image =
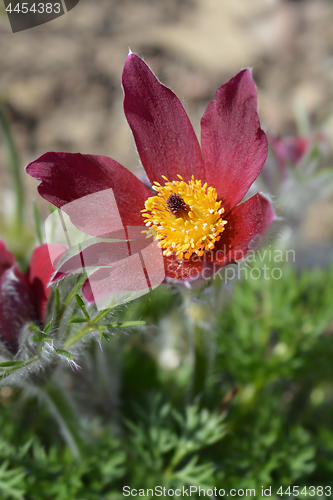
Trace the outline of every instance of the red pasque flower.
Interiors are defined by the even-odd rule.
[[[257,114],[256,88],[249,69],[243,70],[217,90],[216,100],[209,104],[201,120],[201,148],[189,119],[180,101],[172,91],[160,83],[146,64],[136,55],[132,53],[126,59],[122,80],[124,91],[124,111],[133,135],[142,164],[152,185],[154,192],[116,161],[106,157],[76,154],[49,152],[29,164],[26,169],[31,176],[42,181],[38,187],[40,195],[59,208],[82,197],[112,187],[124,227],[146,225],[147,234],[156,239],[163,252],[166,277],[181,280],[187,280],[199,276],[206,262],[221,266],[236,262],[245,256],[254,238],[263,233],[275,217],[270,201],[260,193],[239,204],[260,172],[267,156],[267,139],[260,126]],[[96,221],[90,219],[84,223],[84,230],[87,234],[96,235]],[[101,206],[100,215],[106,217]]]
[[[269,144],[272,149],[276,159],[282,178],[284,179],[286,175],[286,171],[289,164],[297,165],[304,157],[308,150],[311,144],[311,140],[310,137],[294,136],[287,136],[282,138],[271,136],[269,142]]]
[[[7,249],[3,241],[0,240],[0,338],[11,351],[17,352],[19,347],[19,337],[23,327],[30,322],[35,322],[41,326],[44,324],[45,312],[50,290],[47,286],[54,271],[50,259],[50,251],[52,250],[59,254],[65,250],[64,245],[53,244],[49,245],[45,244],[36,248],[33,253],[26,273],[20,271],[13,255]]]

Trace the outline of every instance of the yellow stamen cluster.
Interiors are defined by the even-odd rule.
[[[205,250],[212,250],[219,239],[227,221],[221,219],[224,210],[221,206],[221,201],[217,201],[217,194],[215,189],[207,186],[206,182],[203,186],[200,180],[195,180],[193,176],[187,184],[179,174],[179,180],[170,182],[166,177],[162,176],[166,183],[162,187],[158,182],[154,182],[153,190],[158,194],[147,199],[143,213],[145,224],[148,228],[146,237],[153,236],[155,240],[159,240],[159,246],[164,249],[163,254],[169,256],[175,253],[179,259],[189,259],[193,253],[202,256]]]

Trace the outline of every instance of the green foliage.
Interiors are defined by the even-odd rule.
[[[87,438],[80,450],[82,454],[79,460],[61,442],[56,428],[51,430],[50,441],[46,447],[39,438],[33,435],[33,430],[26,429],[22,432],[23,415],[14,421],[10,419],[8,409],[3,408],[0,414],[0,424],[5,433],[0,444],[0,460],[3,464],[0,470],[0,491],[4,498],[21,498],[23,491],[25,500],[34,500],[83,498],[87,500],[122,498],[119,493],[121,484],[130,484],[134,487],[162,485],[204,484],[208,481],[213,482],[214,464],[208,462],[202,463],[202,450],[220,440],[224,433],[222,417],[207,410],[200,410],[198,406],[188,406],[185,416],[172,409],[168,403],[162,404],[160,398],[155,397],[150,400],[150,411],[139,407],[137,415],[143,417],[139,423],[127,421],[119,438],[106,427],[101,427],[96,420],[86,426]],[[44,424],[50,424],[46,416]],[[147,477],[147,470],[151,471]]]
[[[229,304],[217,317],[216,333],[218,337],[214,381],[226,388],[238,387],[238,394],[229,412],[230,433],[226,439],[221,458],[227,464],[223,471],[224,484],[235,484],[238,477],[238,485],[259,487],[261,483],[268,485],[310,483],[309,476],[317,484],[332,484],[331,468],[333,432],[330,413],[333,390],[332,379],[333,371],[332,367],[333,345],[332,341],[333,299],[333,267],[327,271],[303,271],[299,277],[294,267],[282,266],[283,275],[280,280],[248,280],[237,284]],[[318,460],[324,462],[321,467],[317,467]]]
[[[213,482],[214,465],[210,463],[200,464],[200,450],[219,441],[226,432],[220,415],[211,413],[206,409],[199,410],[197,405],[187,406],[184,415],[172,408],[169,403],[160,406],[160,397],[151,399],[148,411],[138,408],[137,414],[140,418],[138,423],[126,421],[126,425],[132,432],[129,443],[133,453],[131,465],[130,484],[139,489],[143,483],[152,488],[160,484],[167,487],[181,487],[185,484],[200,485],[209,487]],[[145,477],[148,469],[150,471],[149,478]],[[144,468],[137,466],[140,462],[144,464]]]
[[[206,487],[256,489],[256,498],[260,498],[261,487],[272,487],[272,498],[282,498],[276,494],[278,487],[332,485],[333,443],[332,407],[333,391],[332,339],[333,329],[333,267],[324,271],[303,271],[300,275],[290,266],[282,265],[283,276],[280,280],[248,279],[233,284],[233,292],[223,305],[218,283],[196,292],[197,299],[188,305],[181,290],[162,286],[153,293],[133,302],[116,319],[108,342],[92,343],[80,359],[81,371],[56,369],[50,382],[32,392],[4,393],[0,410],[0,498],[22,498],[26,500],[121,499],[123,486],[147,489],[158,485],[175,488],[188,485]],[[199,334],[207,368],[198,372],[203,378],[203,392],[194,392],[193,387],[197,365],[192,344]],[[131,323],[133,317],[149,323],[143,328]],[[170,356],[176,356],[172,364],[165,364],[165,352]],[[127,335],[121,327],[125,323],[131,327]]]
[[[59,436],[55,430],[52,443],[47,449],[38,438],[33,436],[26,438],[21,442],[15,435],[15,445],[10,444],[2,438],[0,445],[0,461],[3,465],[0,469],[0,486],[1,498],[8,499],[16,498],[21,499],[23,495],[26,500],[61,500],[75,498],[80,499],[95,500],[99,498],[109,500],[114,499],[113,487],[116,479],[122,477],[124,472],[125,454],[120,448],[119,443],[116,438],[105,432],[100,433],[97,439],[91,442],[89,447],[84,450],[83,458],[78,462],[71,452],[69,448],[63,447],[61,442],[57,443]],[[10,433],[14,433],[13,424],[9,421],[4,419],[5,415],[2,415],[1,428]]]
[[[0,363],[0,383],[6,382],[18,385],[20,381],[28,378],[29,373],[36,372],[54,364],[55,360],[65,359],[71,362],[73,366],[77,366],[72,353],[68,349],[91,333],[100,331],[100,342],[103,338],[109,340],[106,330],[112,333],[114,328],[126,328],[145,325],[145,321],[135,321],[109,322],[115,318],[114,314],[119,307],[115,306],[98,312],[94,306],[90,306],[91,319],[83,299],[78,295],[77,291],[81,286],[85,278],[81,278],[74,286],[71,278],[67,279],[64,287],[68,288],[68,281],[72,285],[70,293],[62,296],[66,298],[61,306],[61,295],[59,289],[63,283],[54,290],[48,305],[49,309],[53,308],[52,318],[42,330],[33,321],[27,326],[25,336],[21,335],[21,342],[18,354],[23,360],[10,360]],[[99,324],[102,319],[107,319],[107,323]],[[72,315],[82,313],[84,317]]]

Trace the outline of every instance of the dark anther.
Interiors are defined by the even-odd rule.
[[[177,217],[179,217],[189,212],[190,207],[188,206],[180,195],[173,193],[168,197],[167,202],[167,204],[169,212]]]

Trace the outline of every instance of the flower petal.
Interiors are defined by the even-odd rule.
[[[261,130],[257,114],[257,106],[256,89],[250,71],[247,69],[242,71],[233,78],[219,88],[216,94],[216,100],[209,104],[201,120],[202,132],[201,136],[206,175],[205,181],[217,190],[218,198],[222,200],[222,205],[227,213],[240,202],[253,182],[259,174],[266,159],[268,150],[265,133]]]
[[[118,207],[113,189],[105,189],[82,197],[67,204],[62,206],[62,210],[68,215],[72,224],[81,231],[92,236],[107,238],[112,238],[115,232],[124,233],[124,227]],[[51,225],[59,225],[67,228],[67,241],[74,245],[81,240],[82,235],[75,237],[75,231],[73,232],[70,225],[67,225],[64,216],[58,211],[51,214],[52,220]],[[60,218],[57,222],[53,219]]]
[[[164,257],[165,275],[167,280],[173,280],[190,281],[196,279],[200,277],[203,265],[203,258],[193,255],[191,259],[185,260],[180,261],[176,255],[172,253],[172,256]]]
[[[8,251],[6,247],[4,242],[0,240],[0,278],[4,272],[8,269],[15,264],[15,258],[12,253]]]
[[[19,336],[23,327],[28,323],[37,319],[37,312],[35,308],[32,291],[26,275],[18,270],[17,266],[12,266],[3,273],[0,279],[0,337],[13,352],[17,352],[19,345]]]
[[[248,200],[234,208],[227,218],[228,222],[221,238],[217,244],[213,252],[213,262],[223,266],[237,261],[245,257],[249,249],[253,246],[254,240],[262,234],[275,217],[274,211],[270,201],[262,193],[258,193]]]
[[[151,285],[147,279],[147,275],[142,265],[139,254],[136,253],[115,263],[108,267],[101,268],[94,272],[85,282],[82,288],[83,296],[90,302],[96,302],[99,310],[107,308],[109,303],[114,300],[119,303],[134,299],[146,293],[148,293]]]
[[[144,208],[144,202],[151,194],[150,190],[129,171],[112,159],[102,156],[49,152],[29,164],[26,168],[27,173],[33,177],[42,181],[38,188],[40,195],[48,201],[59,208],[68,203],[93,193],[111,188],[113,189],[119,211],[124,225],[142,225],[142,217],[140,210]],[[88,226],[86,230],[90,235]]]
[[[129,256],[129,251],[127,241],[122,241],[120,242],[104,242],[94,243],[86,247],[85,249],[63,261],[57,271],[56,276],[52,279],[52,283],[56,278],[61,279],[64,275],[72,273],[80,270],[84,271],[84,268],[89,267],[93,267],[110,266],[118,261],[123,259]]]
[[[177,174],[182,175],[185,181],[189,181],[192,175],[199,180],[203,177],[204,167],[200,147],[192,126],[186,113],[180,101],[172,91],[160,83],[146,64],[136,54],[130,54],[126,60],[123,73],[122,82],[125,93],[124,106],[125,114],[132,131],[142,163],[151,182],[164,180],[160,176],[164,175],[171,181],[177,179]]]
[[[50,291],[48,285],[54,272],[54,269],[51,262],[51,257],[54,259],[68,249],[63,245],[53,243],[51,244],[45,244],[38,247],[34,250],[29,266],[28,273],[29,281],[32,287],[35,302],[39,317],[42,323],[44,322],[46,306]]]
[[[94,295],[99,299],[115,291],[123,291],[130,290],[139,292],[144,288],[154,288],[163,282],[165,276],[162,252],[156,241],[147,238],[141,231],[144,227],[127,227],[128,240],[122,241],[94,243],[69,258],[62,263],[52,281],[56,281],[68,274],[86,268],[90,272],[95,268],[104,268],[99,273],[95,272],[89,276],[95,286],[87,284],[83,287],[87,292],[86,298],[92,297],[92,288],[94,288]]]
[[[107,308],[109,300],[117,300],[119,303],[134,299],[147,293],[161,284],[165,278],[162,253],[156,242],[152,242],[143,239],[130,242],[131,250],[137,250],[124,259],[115,261],[107,267],[103,267],[92,273],[88,279],[83,284],[82,291],[85,298],[90,302],[96,302],[98,309]]]

